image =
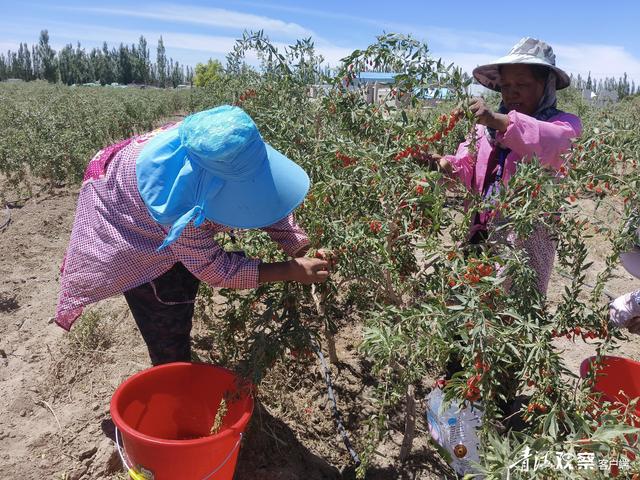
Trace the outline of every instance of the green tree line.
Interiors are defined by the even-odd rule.
[[[160,87],[176,87],[181,84],[192,83],[194,72],[192,68],[167,57],[162,37],[158,40],[155,63],[150,60],[150,50],[145,37],[141,35],[137,44],[127,45],[120,43],[119,47],[109,47],[105,41],[101,48],[93,48],[88,54],[78,41],[76,46],[68,44],[57,52],[49,45],[49,35],[47,30],[41,30],[38,44],[30,46],[26,43],[21,43],[17,51],[9,50],[6,54],[0,53],[0,81],[13,78],[28,81],[40,79],[55,83],[60,82],[68,85],[95,82],[103,85],[112,83],[153,85]]]
[[[579,73],[576,78],[571,74],[571,85],[581,90],[586,89],[599,93],[604,91],[615,92],[617,93],[619,99],[640,93],[640,85],[636,86],[635,81],[630,81],[626,72],[622,76],[617,79],[614,77],[609,77],[597,79],[592,77],[590,72],[585,80]]]

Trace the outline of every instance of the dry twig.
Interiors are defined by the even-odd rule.
[[[62,428],[58,418],[56,414],[52,408],[49,403],[43,400],[37,400],[35,403],[42,406],[46,407],[52,414],[53,415],[58,427],[60,436],[62,437]]]

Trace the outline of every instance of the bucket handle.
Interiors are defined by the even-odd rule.
[[[125,458],[125,453],[120,443],[119,438],[120,433],[117,426],[115,428],[115,437],[118,453],[123,465],[127,471],[132,480],[148,480],[146,476],[142,473],[137,472],[133,466],[129,466],[129,464]],[[225,466],[228,461],[232,456],[239,446],[243,437],[243,433],[240,431],[239,437],[235,445],[227,455],[220,465],[216,467],[213,471],[206,475],[202,480],[209,480],[214,475],[223,467]]]

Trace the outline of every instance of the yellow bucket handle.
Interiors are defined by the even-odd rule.
[[[128,473],[131,479],[134,480],[150,480],[144,474],[140,474],[133,469],[134,468],[128,468]]]
[[[138,472],[132,465],[131,467],[125,458],[125,453],[120,443],[119,438],[120,433],[117,426],[115,428],[115,441],[120,458],[125,469],[127,469],[129,475],[132,480],[153,480],[153,477],[148,477],[144,472]],[[236,443],[221,464],[203,478],[202,480],[208,480],[220,470],[224,466],[234,453],[239,446],[243,437],[243,433],[241,432]]]

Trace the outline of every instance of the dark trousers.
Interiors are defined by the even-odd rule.
[[[195,301],[200,281],[187,270],[182,263],[176,263],[171,269],[152,281],[130,290],[123,292],[138,327],[147,346],[152,364],[157,365],[171,362],[191,360],[191,347],[190,334]]]

